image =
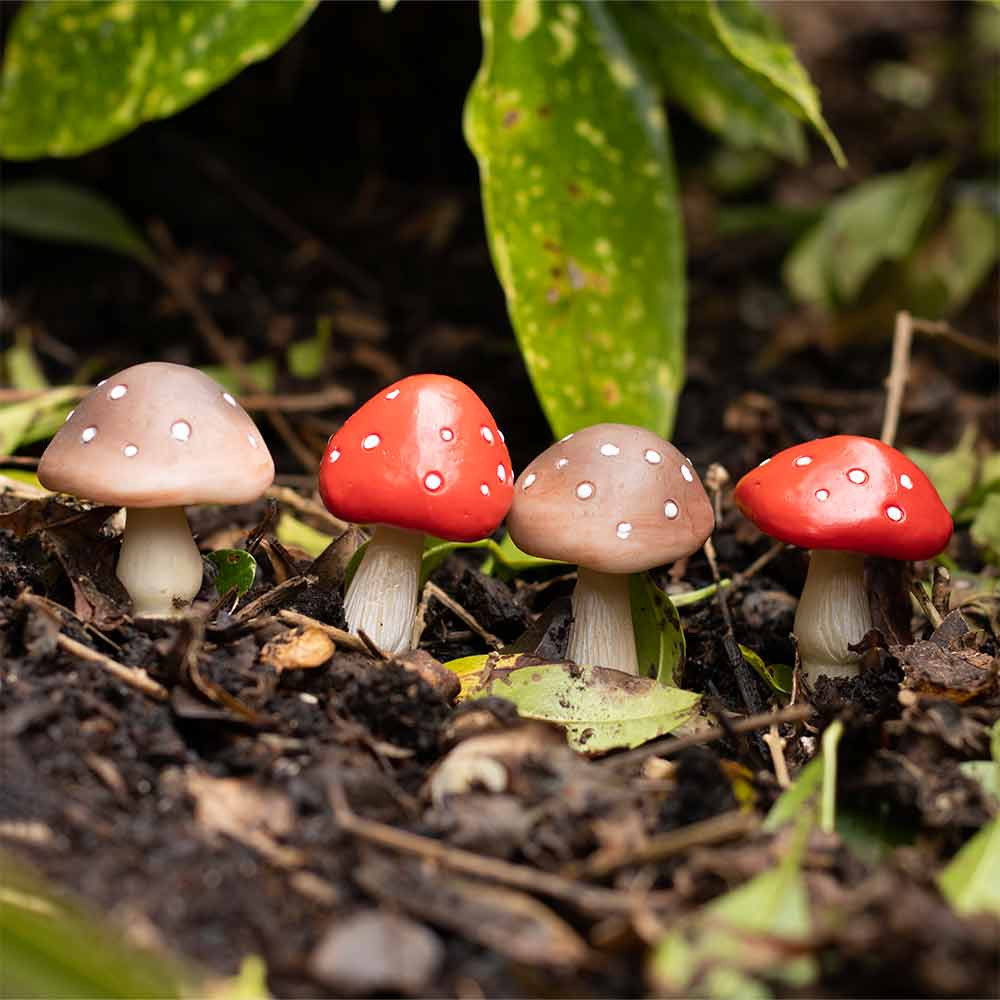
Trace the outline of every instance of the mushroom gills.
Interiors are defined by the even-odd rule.
[[[183,507],[163,507],[159,508],[128,508],[121,550],[115,573],[132,598],[134,617],[174,617],[189,606],[201,587],[203,572],[201,555],[193,539]]]
[[[363,631],[379,650],[390,655],[410,648],[412,628],[416,610],[424,535],[379,524],[345,594],[344,605],[345,618],[352,633]]]
[[[808,681],[813,684],[822,674],[832,677],[853,677],[859,674],[860,657],[848,649],[848,645],[857,644],[874,625],[864,581],[864,556],[857,553],[829,550],[812,550],[806,581],[796,612],[794,629],[803,671]]]
[[[567,658],[583,666],[599,666],[611,668],[634,675],[638,675],[638,664],[632,620],[628,575],[598,572],[581,566],[578,570],[578,579],[572,598],[574,620],[570,632],[567,649]]]

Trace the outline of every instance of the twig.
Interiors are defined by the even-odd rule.
[[[516,864],[451,846],[442,842],[356,815],[349,805],[340,782],[332,779],[327,785],[328,795],[334,816],[341,829],[361,839],[393,850],[427,859],[449,869],[528,892],[544,895],[573,905],[584,911],[609,914],[631,912],[640,904],[648,901],[646,897],[639,899],[627,893],[583,884],[530,866]]]
[[[776,724],[772,723],[767,734],[762,737],[763,742],[768,746],[774,767],[775,775],[779,785],[783,789],[788,788],[791,782],[783,750],[784,743]]]
[[[261,389],[255,376],[243,363],[234,346],[215,322],[182,271],[170,262],[177,252],[165,225],[156,221],[150,228],[151,235],[159,250],[159,256],[151,266],[153,271],[193,319],[199,332],[215,356],[238,380],[243,391],[252,393]],[[294,431],[282,413],[274,411],[268,413],[268,419],[304,468],[311,471],[315,469],[316,457]]]
[[[942,618],[949,613],[951,590],[951,580],[950,573],[946,567],[937,564],[933,571],[931,594],[932,605]]]
[[[0,388],[0,404],[9,404],[30,401],[47,395],[53,392],[53,387],[34,389]],[[73,398],[81,398],[89,393],[92,387],[86,386],[67,385],[58,387],[67,402]]]
[[[365,651],[375,659],[383,661],[387,661],[389,658],[367,634],[364,630],[359,628],[358,631],[358,636],[365,648]]]
[[[339,628],[329,625],[299,612],[287,609],[283,609],[278,612],[277,618],[294,625],[311,627],[319,629],[332,638],[337,646],[357,652],[369,652],[368,648],[360,638]]]
[[[113,675],[119,680],[136,690],[158,701],[166,701],[169,697],[168,690],[148,676],[145,670],[124,665],[60,633],[56,639],[57,644],[65,651],[96,665]]]
[[[914,317],[912,321],[913,331],[941,338],[950,342],[959,347],[993,361],[1000,361],[1000,349],[992,346],[957,330],[945,321],[935,321]]]
[[[597,761],[595,765],[614,769],[640,763],[653,756],[671,756],[691,747],[707,744],[723,738],[730,734],[741,734],[767,728],[771,725],[805,720],[815,714],[812,706],[803,703],[774,711],[740,718],[727,716],[728,730],[721,727],[713,727],[684,737],[666,737],[651,741],[635,749]]]
[[[298,512],[313,515],[328,525],[335,536],[343,533],[351,525],[333,516],[322,504],[303,496],[286,486],[273,485],[266,490],[266,496],[294,509]],[[313,484],[316,476],[312,476]]]
[[[883,443],[893,445],[896,435],[903,394],[909,375],[910,354],[912,345],[913,323],[911,316],[907,311],[903,310],[896,313],[892,353],[891,368],[886,381],[887,389],[885,408],[880,438]]]
[[[717,589],[716,595],[724,623],[722,642],[728,660],[733,668],[742,699],[747,710],[752,713],[759,711],[762,706],[750,668],[742,654],[736,641],[725,590],[720,584],[720,576],[712,537],[710,535],[703,547]],[[721,489],[730,478],[723,466],[713,463],[706,476],[706,482],[713,499],[716,525],[721,521]]]
[[[290,578],[282,583],[275,586],[243,607],[233,616],[234,620],[243,625],[270,608],[289,595],[315,583],[316,577],[302,575]]]
[[[773,543],[769,549],[756,559],[744,570],[733,575],[732,582],[735,587],[741,586],[754,576],[786,548],[786,543],[778,541]]]
[[[578,867],[585,874],[592,877],[600,877],[627,866],[655,861],[681,853],[694,847],[720,843],[745,835],[758,827],[759,821],[754,813],[741,810],[733,810],[652,837],[634,851],[620,856],[596,856],[579,866],[571,866],[563,871],[565,875],[575,874]]]
[[[941,624],[943,619],[941,614],[933,602],[933,598],[926,590],[921,581],[915,581],[910,588],[910,592],[933,629],[937,629]]]
[[[355,400],[355,393],[346,387],[334,384],[316,392],[293,394],[256,394],[242,395],[239,401],[244,408],[250,411],[263,411],[304,412],[324,410],[332,407],[352,405]]]
[[[425,585],[425,593],[439,602],[457,617],[494,650],[501,648],[502,644],[500,640],[478,623],[475,617],[433,582],[429,581]]]

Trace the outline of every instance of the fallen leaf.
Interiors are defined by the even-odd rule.
[[[272,667],[279,673],[290,670],[312,669],[320,667],[331,660],[336,648],[334,642],[324,631],[316,627],[311,626],[290,629],[268,641],[259,654],[261,662]]]

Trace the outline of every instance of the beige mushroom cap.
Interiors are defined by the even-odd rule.
[[[72,412],[43,453],[37,474],[44,487],[101,503],[127,507],[150,508],[206,503],[244,503],[258,498],[274,479],[274,463],[258,428],[236,400],[216,382],[195,368],[169,363],[153,362],[132,366],[102,381]]]
[[[522,550],[537,556],[564,561],[607,573],[635,573],[673,561],[700,548],[715,526],[711,504],[690,462],[671,444],[649,430],[625,424],[597,424],[573,433],[544,451],[518,476],[507,524],[512,539]]]

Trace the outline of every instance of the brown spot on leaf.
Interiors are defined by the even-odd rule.
[[[502,124],[504,128],[511,128],[519,122],[521,115],[519,111],[511,110],[503,115]]]

